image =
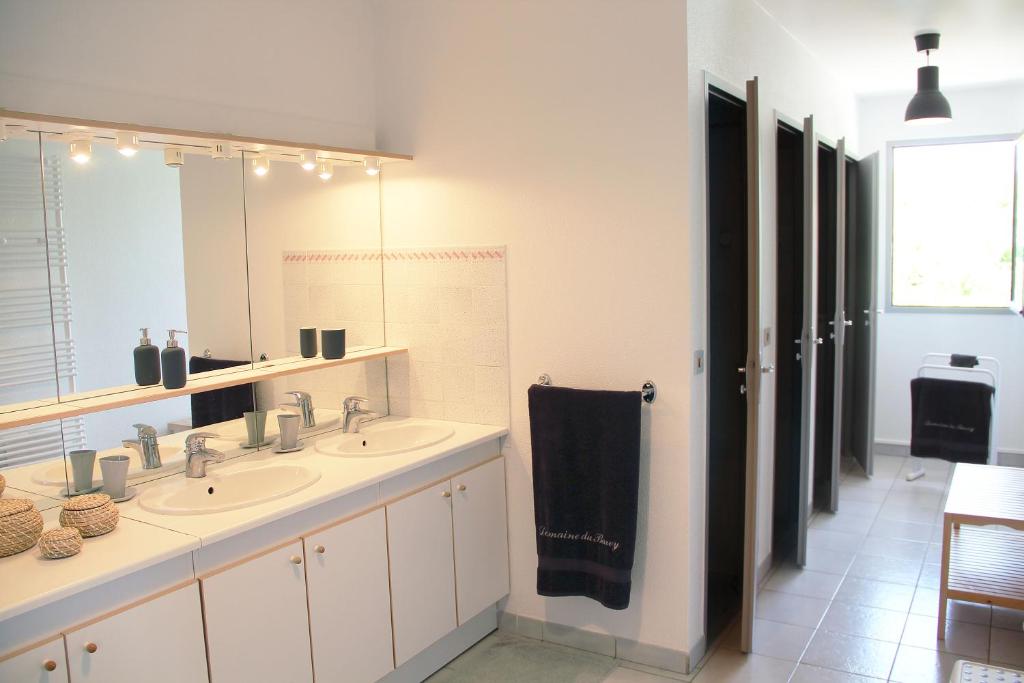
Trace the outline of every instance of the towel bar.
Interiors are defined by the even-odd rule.
[[[655,384],[652,380],[646,380],[641,388],[642,400],[646,403],[653,404],[657,396],[657,388]],[[538,384],[545,386],[552,386],[552,381],[549,373],[543,373],[538,378]]]

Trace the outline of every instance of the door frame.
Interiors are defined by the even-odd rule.
[[[817,319],[817,304],[818,196],[818,145],[819,139],[814,130],[814,116],[810,115],[804,119],[802,128],[804,132],[804,256],[804,318],[800,347],[803,381],[801,420],[800,473],[797,548],[797,564],[802,567],[806,565],[807,553],[807,532],[810,516],[815,428],[816,397]]]
[[[740,650],[745,653],[752,653],[752,630],[756,606],[757,554],[757,536],[758,446],[759,442],[757,410],[759,402],[755,399],[752,410],[749,400],[752,391],[759,391],[761,358],[760,329],[756,330],[752,340],[749,335],[752,316],[759,322],[760,298],[750,299],[751,286],[759,292],[760,282],[749,280],[751,267],[756,278],[760,272],[759,229],[751,236],[751,219],[756,229],[760,220],[760,196],[752,203],[750,178],[752,168],[760,187],[760,157],[759,138],[753,141],[747,136],[748,250],[748,350],[745,368],[748,403],[746,419],[747,431],[744,526],[743,591],[741,602],[741,627]],[[745,103],[748,120],[748,134],[751,109],[747,88],[740,88],[708,71],[703,69],[704,186],[703,190],[704,212],[704,262],[706,268],[710,239],[709,209],[710,203],[710,133],[708,113],[712,87]],[[704,450],[705,480],[704,566],[703,597],[707,594],[707,551],[709,535],[707,489],[707,476],[709,469],[709,456],[707,436],[710,432],[711,414],[707,409],[704,420],[705,446]],[[709,332],[707,322],[711,308],[710,289],[707,285],[709,274],[705,273],[704,309],[705,317],[703,348],[709,349]],[[707,400],[710,375],[705,373],[705,400]],[[707,607],[705,598],[702,624],[706,629]],[[755,122],[759,123],[756,98],[753,105]],[[758,352],[751,357],[751,344],[757,345]],[[751,238],[754,242],[754,254],[751,258]],[[750,159],[752,146],[754,153],[753,164]],[[754,428],[752,433],[750,427],[752,419]]]

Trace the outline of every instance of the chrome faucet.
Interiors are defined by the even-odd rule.
[[[303,391],[291,391],[285,393],[295,397],[295,403],[282,404],[282,405],[299,408],[303,421],[302,428],[311,428],[316,426],[314,410],[311,395]]]
[[[122,446],[136,450],[140,455],[143,469],[156,469],[162,467],[156,430],[151,426],[144,424],[134,424],[133,427],[137,429],[137,438],[122,440]]]
[[[346,433],[358,433],[362,422],[374,419],[381,417],[376,413],[363,409],[362,405],[368,402],[369,399],[359,396],[349,396],[343,400],[343,431]]]
[[[187,435],[185,443],[185,453],[186,457],[185,474],[186,478],[202,478],[206,476],[206,467],[208,462],[220,462],[224,460],[224,454],[218,451],[206,448],[205,442],[207,438],[218,438],[218,434],[207,432],[200,432]]]

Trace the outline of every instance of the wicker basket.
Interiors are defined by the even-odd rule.
[[[60,559],[75,555],[81,550],[83,541],[81,534],[75,527],[62,527],[47,531],[41,535],[38,543],[41,555],[47,559]]]
[[[109,495],[101,493],[83,495],[72,499],[64,503],[59,519],[62,526],[77,528],[81,533],[82,537],[93,537],[108,533],[116,527],[119,519],[119,512],[117,506],[112,502]]]
[[[31,501],[24,499],[2,499],[0,503],[0,557],[10,556],[24,551],[34,546],[39,539],[43,526],[42,516]]]

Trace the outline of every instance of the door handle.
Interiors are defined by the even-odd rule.
[[[852,327],[853,325],[853,321],[851,320],[844,320],[842,324],[846,327]]]
[[[739,387],[739,393],[744,396],[747,392],[747,388],[745,384]]]
[[[823,339],[820,337],[818,337],[814,339],[814,343],[817,345],[819,345],[823,344]]]
[[[745,374],[746,370],[746,368],[744,367],[740,367],[738,368],[737,369],[738,373]]]

